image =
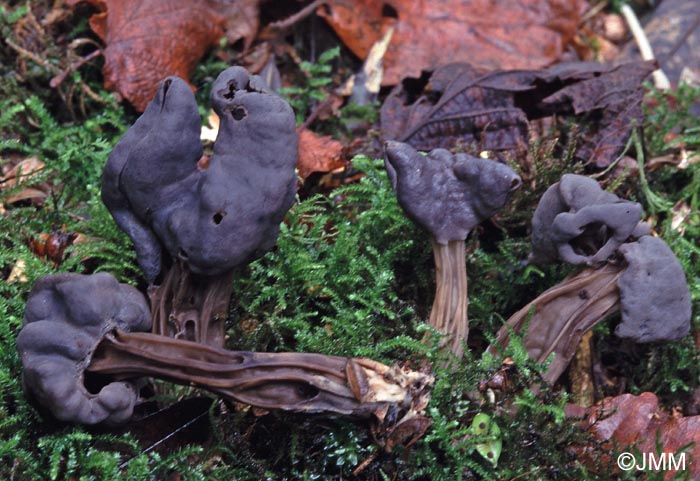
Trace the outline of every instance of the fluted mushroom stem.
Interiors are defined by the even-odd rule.
[[[503,348],[508,345],[510,332],[521,333],[526,325],[527,331],[524,336],[524,344],[531,358],[542,364],[554,353],[554,358],[549,365],[544,377],[548,383],[553,384],[565,370],[584,334],[594,326],[620,308],[620,297],[617,282],[624,269],[624,265],[620,264],[607,263],[597,267],[587,267],[570,275],[557,285],[545,291],[527,305],[510,317],[506,324],[498,331],[495,345],[490,345],[487,351],[496,354],[496,346]]]
[[[432,243],[436,272],[436,293],[428,324],[447,336],[443,340],[443,345],[448,347],[458,358],[462,356],[464,343],[468,336],[468,320],[467,313],[468,301],[466,263],[465,245],[464,241],[450,241],[447,245],[438,243],[434,238]]]
[[[326,412],[375,419],[383,423],[388,412],[392,412],[392,426],[396,426],[404,420],[419,418],[430,397],[428,389],[433,384],[433,378],[427,374],[398,367],[390,367],[368,359],[343,357],[304,353],[268,353],[229,351],[187,341],[146,333],[128,333],[115,330],[104,337],[93,354],[86,371],[110,375],[118,379],[148,376],[203,388],[230,400],[266,409],[278,409],[309,413]]]
[[[150,299],[153,323],[152,333],[160,335],[205,344],[215,348],[223,348],[225,341],[225,329],[224,322],[227,317],[232,287],[233,270],[218,276],[205,277],[194,276],[177,259],[166,272],[161,284],[150,286],[148,292]]]

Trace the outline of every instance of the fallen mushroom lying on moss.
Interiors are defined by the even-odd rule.
[[[263,81],[240,67],[231,67],[220,74],[212,87],[211,102],[220,119],[219,132],[208,164],[199,162],[202,155],[200,136],[201,121],[193,93],[185,81],[176,77],[167,77],[142,115],[115,146],[103,173],[102,198],[117,223],[134,242],[140,265],[149,283],[155,333],[223,347],[225,318],[229,302],[231,281],[234,270],[259,257],[275,245],[282,219],[294,201],[296,182],[297,139],[293,110],[284,100],[264,87]]]
[[[543,293],[512,316],[498,332],[495,345],[490,346],[489,352],[496,352],[496,346],[506,347],[511,330],[519,334],[527,324],[524,342],[530,357],[542,363],[555,354],[545,374],[545,380],[553,384],[567,367],[584,333],[613,313],[620,311],[622,320],[615,329],[615,335],[641,343],[677,341],[690,331],[691,307],[690,293],[682,267],[672,251],[663,240],[651,236],[648,224],[641,222],[641,206],[603,191],[595,180],[577,175],[567,174],[544,194],[532,219],[533,260],[551,262],[560,259],[570,263],[587,265]]]
[[[496,214],[504,205],[510,193],[519,188],[521,181],[518,175],[508,166],[491,160],[473,157],[466,154],[452,154],[444,149],[435,149],[426,155],[422,155],[406,143],[390,141],[385,144],[385,166],[399,204],[412,220],[431,234],[436,270],[436,293],[428,324],[447,335],[444,342],[457,357],[461,357],[468,334],[466,257],[464,242],[470,231],[482,221]]]
[[[401,437],[413,428],[413,435],[420,435],[430,423],[422,414],[430,397],[428,389],[434,381],[430,375],[395,366],[391,367],[366,359],[302,353],[263,353],[228,351],[193,342],[142,332],[150,328],[150,318],[145,298],[133,287],[119,283],[108,273],[93,275],[61,274],[42,277],[33,288],[27,303],[24,326],[17,339],[17,345],[24,368],[23,383],[26,393],[60,420],[86,424],[126,422],[131,416],[138,397],[137,378],[148,376],[206,389],[227,399],[267,409],[277,409],[310,413],[333,413],[373,419],[385,434],[384,443],[392,443],[392,433],[401,425]],[[103,375],[87,383],[85,378],[95,374]]]

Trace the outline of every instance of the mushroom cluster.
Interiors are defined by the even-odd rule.
[[[584,267],[567,277],[559,284],[547,290],[512,316],[498,333],[495,345],[490,346],[489,351],[496,352],[496,346],[507,346],[510,331],[519,332],[527,325],[524,342],[530,356],[539,362],[544,362],[554,353],[554,357],[544,377],[549,383],[554,383],[566,368],[584,333],[612,313],[620,311],[621,321],[615,328],[616,336],[640,343],[678,341],[690,331],[691,301],[689,289],[682,267],[673,252],[663,240],[652,236],[649,225],[641,221],[642,209],[638,203],[625,200],[603,190],[595,180],[579,175],[567,174],[545,192],[536,209],[532,222],[532,259],[538,262],[553,262],[559,260]]]
[[[431,234],[436,270],[436,293],[428,324],[447,336],[442,340],[457,357],[461,357],[468,334],[468,306],[466,260],[464,241],[468,235],[480,222],[493,216],[504,206],[510,194],[520,187],[521,181],[518,175],[508,166],[492,160],[474,157],[466,154],[452,154],[446,149],[436,149],[423,156],[408,144],[389,140],[385,145],[385,166],[399,204],[410,219]]]
[[[430,375],[363,359],[300,353],[268,353],[236,352],[224,350],[224,321],[227,315],[233,271],[273,248],[279,234],[281,221],[295,200],[297,143],[293,111],[285,101],[265,88],[261,79],[236,66],[223,71],[212,86],[211,101],[221,123],[211,158],[202,157],[200,119],[194,95],[184,80],[168,77],[142,115],[115,146],[103,173],[102,198],[117,224],[128,234],[135,246],[139,263],[149,283],[150,308],[142,294],[105,273],[89,275],[63,274],[42,277],[33,288],[17,343],[24,370],[25,392],[59,420],[89,424],[128,421],[139,398],[138,379],[147,376],[205,388],[227,399],[267,409],[280,409],[304,412],[327,412],[373,418],[387,449],[412,433],[420,436],[430,422],[421,415],[429,399]]]

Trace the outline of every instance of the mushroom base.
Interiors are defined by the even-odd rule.
[[[607,263],[599,267],[588,267],[570,275],[557,285],[547,290],[512,316],[497,333],[496,344],[489,347],[488,352],[495,354],[498,346],[501,350],[508,345],[510,331],[520,333],[527,325],[527,331],[524,336],[524,344],[531,358],[539,363],[544,363],[553,352],[554,358],[547,368],[544,378],[549,384],[553,384],[565,370],[574,355],[583,335],[599,322],[620,309],[620,299],[617,282],[625,267],[620,264]]]
[[[153,320],[152,332],[162,336],[202,343],[215,348],[223,348],[225,339],[224,323],[227,317],[232,287],[233,270],[219,276],[203,277],[193,275],[179,261],[175,261],[166,272],[161,285],[151,285],[148,290]]]
[[[390,367],[365,358],[350,358],[304,353],[265,353],[228,351],[192,342],[145,333],[128,333],[116,330],[105,336],[97,347],[87,368],[90,372],[108,375],[120,380],[143,376],[155,377],[177,383],[201,387],[234,402],[239,402],[265,409],[277,409],[309,413],[333,413],[375,420],[375,432],[386,449],[410,437],[420,437],[431,422],[421,414],[430,399],[429,389],[434,379],[428,374],[394,366]]]
[[[449,241],[447,245],[439,243],[433,238],[432,243],[436,272],[436,293],[429,319],[429,324],[440,332],[446,334],[441,344],[447,346],[458,358],[462,356],[463,350],[463,342],[466,342],[468,334],[468,320],[467,313],[468,301],[465,246],[464,241]]]

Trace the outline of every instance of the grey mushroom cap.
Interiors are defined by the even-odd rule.
[[[27,302],[24,318],[24,326],[17,338],[17,347],[23,366],[23,385],[27,394],[61,421],[85,424],[107,423],[112,424],[123,423],[131,417],[138,393],[132,382],[111,382],[95,393],[90,393],[84,384],[83,373],[95,348],[106,332],[116,328],[126,331],[148,331],[151,324],[150,310],[143,296],[133,287],[118,283],[116,279],[107,273],[84,275],[67,273],[45,276],[39,279],[33,288]]]
[[[584,176],[573,174],[565,174],[560,181],[552,185],[545,193],[538,204],[532,219],[532,259],[537,262],[553,262],[559,259],[572,264],[593,264],[605,261],[625,242],[631,237],[639,237],[649,234],[650,229],[646,223],[641,222],[642,208],[638,203],[620,199],[614,194],[604,191],[596,181]]]
[[[628,264],[618,281],[620,296],[622,322],[616,328],[615,333],[618,337],[630,339],[640,343],[677,341],[689,333],[691,317],[691,296],[682,267],[673,252],[664,241],[656,237],[644,236],[636,242],[623,244],[618,250]]]
[[[429,232],[438,243],[445,244],[451,241],[464,240],[472,229],[482,221],[495,215],[505,204],[510,194],[521,185],[520,177],[508,166],[492,160],[474,157],[466,154],[452,154],[446,149],[436,149],[424,156],[408,144],[389,140],[385,145],[385,166],[399,203],[410,219]]]
[[[161,269],[163,247],[173,258],[179,258],[194,274],[217,275],[255,259],[274,246],[279,232],[279,224],[294,201],[296,185],[297,138],[293,110],[283,99],[264,89],[263,82],[240,67],[233,67],[221,72],[212,89],[212,105],[220,117],[220,130],[207,168],[197,167],[203,150],[200,140],[201,121],[193,94],[185,82],[177,77],[167,78],[142,115],[118,143],[109,158],[103,176],[103,200],[117,223],[135,243],[139,263],[149,281],[153,281]]]

